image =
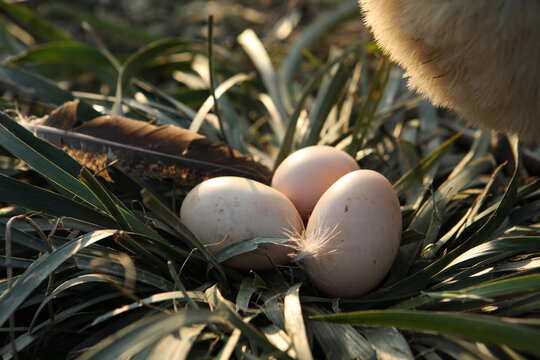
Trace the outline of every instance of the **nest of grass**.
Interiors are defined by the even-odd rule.
[[[169,358],[345,358],[380,359],[389,358],[521,358],[540,355],[538,318],[540,285],[540,183],[534,148],[520,148],[516,138],[494,148],[491,133],[466,129],[454,115],[439,110],[406,89],[403,71],[387,61],[370,41],[355,35],[339,46],[328,45],[326,34],[346,34],[345,29],[361,22],[357,4],[340,4],[312,19],[295,8],[283,9],[270,2],[281,23],[292,27],[288,37],[278,38],[275,25],[255,22],[264,11],[239,2],[235,8],[247,25],[236,33],[227,31],[228,18],[186,20],[182,38],[148,39],[153,33],[101,18],[85,25],[87,40],[64,31],[40,14],[46,8],[56,21],[91,19],[92,10],[71,8],[65,3],[35,8],[0,1],[5,26],[0,27],[8,56],[0,66],[3,112],[0,116],[0,230],[5,268],[1,284],[0,318],[5,339],[0,344],[3,358]],[[270,171],[293,150],[315,144],[329,144],[350,153],[363,168],[377,170],[392,182],[400,200],[403,219],[403,240],[391,272],[375,290],[357,299],[330,299],[318,293],[297,263],[262,272],[247,272],[224,267],[217,260],[246,251],[249,246],[223,250],[228,253],[212,256],[176,215],[185,193],[193,186],[128,174],[113,156],[101,162],[114,182],[108,182],[72,156],[65,142],[55,146],[41,139],[21,125],[20,117],[42,117],[76,98],[80,104],[70,117],[79,125],[103,115],[121,116],[162,126],[171,124],[205,136],[208,140],[248,155]],[[111,51],[107,30],[126,42],[119,52]],[[201,2],[190,2],[173,8],[188,11]]]

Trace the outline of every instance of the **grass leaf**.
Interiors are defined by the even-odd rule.
[[[12,55],[19,53],[25,49],[24,45],[11,33],[8,28],[9,22],[7,19],[3,19],[0,23],[0,47]]]
[[[181,222],[180,218],[173,213],[150,192],[144,189],[143,189],[141,193],[144,202],[146,206],[159,216],[162,221],[163,221],[176,231],[185,239],[192,248],[196,248],[218,271],[222,277],[222,280],[226,282],[226,278],[225,273],[220,263],[216,259],[213,254],[209,252],[206,248],[194,234]]]
[[[95,74],[99,76],[102,81],[110,86],[114,87],[118,73],[116,66],[111,60],[109,56],[101,49],[84,44],[72,41],[61,41],[42,44],[33,47],[9,59],[9,64],[14,65],[35,65],[54,64],[61,65],[63,74],[69,73],[70,68],[75,74],[85,71],[96,69]]]
[[[42,282],[45,279],[59,266],[68,259],[82,249],[94,243],[111,236],[117,231],[115,230],[101,230],[88,233],[77,238],[52,252],[53,253],[43,255],[38,259],[17,279],[12,288],[0,295],[0,326],[4,324],[7,319]]]
[[[332,29],[338,25],[344,24],[348,20],[360,16],[360,9],[356,3],[347,2],[336,9],[322,16],[307,29],[303,33],[288,51],[280,70],[283,81],[284,87],[288,89],[292,88],[291,84],[299,68],[304,49],[308,49],[320,42],[322,37],[330,33]]]
[[[52,104],[59,105],[75,99],[72,94],[60,88],[51,81],[34,73],[13,67],[4,65],[0,65],[0,77],[3,83],[6,83],[13,87]]]
[[[260,40],[253,30],[247,29],[238,36],[238,41],[251,59],[259,73],[273,103],[279,115],[280,115],[282,124],[286,124],[289,117],[282,95],[282,86],[267,52]]]
[[[95,318],[89,326],[93,326],[98,325],[116,316],[118,316],[132,310],[139,309],[144,306],[150,304],[155,304],[161,302],[177,300],[182,300],[186,302],[189,301],[185,298],[185,294],[181,291],[169,291],[171,292],[158,293],[151,296],[121,307],[117,308]],[[191,299],[201,302],[205,301],[205,297],[203,293],[199,292],[193,292],[189,291],[188,294]]]
[[[127,40],[141,44],[142,43],[149,43],[160,39],[159,35],[155,35],[147,31],[142,30],[129,25],[129,23],[124,23],[112,17],[110,19],[105,17],[99,16],[91,12],[81,9],[81,7],[67,2],[55,2],[50,4],[50,9],[55,13],[65,16],[73,21],[81,23],[88,23],[93,27],[102,32],[104,39],[113,36],[125,41]]]
[[[455,142],[461,136],[460,132],[447,140],[440,146],[426,157],[416,166],[410,170],[397,181],[394,183],[394,187],[400,197],[401,196],[416,183],[422,183],[422,177],[441,160],[441,159],[451,148]]]
[[[38,16],[26,7],[10,2],[4,0],[0,0],[0,9],[4,10],[8,14],[22,23],[35,35],[43,39],[50,41],[55,41],[70,40],[71,36],[59,27],[54,25],[45,19]]]
[[[287,238],[275,238],[257,237],[259,238],[248,239],[240,241],[228,246],[217,253],[215,257],[218,262],[222,262],[233,257],[241,254],[259,249],[260,245],[267,244],[285,244],[291,240]]]
[[[503,344],[534,355],[540,355],[540,348],[536,342],[540,337],[540,331],[534,328],[519,324],[519,319],[500,318],[491,316],[442,312],[408,311],[399,311],[382,310],[378,311],[363,311],[331,315],[315,316],[310,319],[360,326],[365,325],[394,327],[417,331],[434,331],[442,334],[461,337],[466,339],[494,344]]]
[[[284,314],[285,328],[291,340],[296,352],[298,359],[303,360],[309,360],[313,359],[313,355],[312,355],[309,342],[307,336],[303,318],[301,305],[299,297],[299,291],[301,284],[296,284],[288,290],[284,300]]]
[[[19,128],[18,132],[23,134],[21,139],[7,129],[4,125],[5,122],[13,121],[4,116],[0,115],[0,141],[4,147],[17,157],[28,164],[45,177],[85,201],[99,208],[103,209],[103,207],[92,192],[74,176],[63,170],[62,160],[67,160],[66,163],[72,167],[68,168],[72,171],[77,167],[73,164],[74,160],[70,158],[67,154],[62,155],[61,153],[53,150],[47,151],[64,159],[53,159],[57,162],[53,162],[35,149],[42,149],[47,146],[51,147],[53,146],[33,137],[31,137],[27,131]]]
[[[326,64],[324,68],[320,69],[316,75],[310,79],[303,89],[301,98],[299,99],[293,112],[288,121],[285,134],[274,163],[274,170],[293,150],[293,146],[295,139],[296,130],[300,116],[304,109],[305,104],[312,91],[315,90],[323,76],[330,72],[333,67],[352,53],[358,51],[359,47],[352,47],[344,52],[343,54],[327,64]]]
[[[242,331],[245,336],[266,351],[272,354],[277,358],[291,359],[291,358],[277,348],[262,334],[252,325],[245,322],[238,313],[236,313],[232,304],[222,296],[217,287],[215,285],[205,291],[209,304],[217,311],[222,313],[229,322]]]
[[[4,201],[28,209],[54,216],[63,217],[71,217],[105,227],[115,228],[117,225],[109,216],[93,208],[75,201],[70,198],[55,193],[11,178],[4,175],[0,174],[0,198]]]
[[[52,104],[59,106],[67,102],[76,99],[71,93],[62,89],[50,80],[32,72],[5,65],[0,65],[0,78],[2,82],[12,87],[17,89],[26,94]],[[86,119],[99,116],[100,114],[88,105],[81,101],[81,114],[84,114]]]
[[[345,64],[336,64],[337,68],[329,76],[329,80],[327,85],[320,88],[317,97],[312,113],[310,115],[309,122],[302,146],[303,147],[317,144],[320,138],[320,133],[328,116],[328,115],[337,102],[338,98],[342,96],[342,92],[350,76],[351,68]]]
[[[200,129],[204,120],[214,105],[214,100],[213,96],[209,96],[202,105],[196,115],[193,119],[189,127],[189,130],[195,132],[199,132]],[[218,99],[225,94],[225,92],[234,86],[240,83],[251,79],[251,76],[244,74],[240,73],[235,75],[221,83],[215,90],[215,97]]]
[[[78,358],[82,360],[96,359],[105,360],[109,359],[112,360],[129,358],[135,355],[147,347],[164,338],[168,335],[179,329],[196,324],[207,324],[214,323],[223,325],[227,325],[227,321],[219,314],[205,310],[190,310],[172,314],[162,313],[150,316],[137,321],[130,326],[122,329],[104,339],[96,345],[85,352]]]

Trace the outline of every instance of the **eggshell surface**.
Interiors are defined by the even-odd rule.
[[[258,237],[270,237],[283,238],[288,237],[289,232],[303,232],[303,221],[294,206],[283,194],[267,185],[248,179],[237,177],[218,177],[203,182],[192,189],[185,198],[181,206],[180,217],[183,222],[213,254],[237,242]],[[283,265],[289,262],[290,258],[288,254],[292,252],[291,248],[285,245],[271,244],[263,244],[261,249],[237,255],[225,261],[226,265],[241,269],[264,270],[274,267],[266,255],[271,257],[274,263],[278,265]]]
[[[277,167],[272,180],[272,187],[278,190],[288,197],[296,207],[303,219],[307,221],[315,205],[324,192],[336,181],[344,175],[352,171],[360,169],[357,163],[349,154],[330,146],[317,146],[306,147],[295,152],[290,155]]]
[[[314,209],[308,224],[299,255],[303,257],[305,268],[313,284],[326,295],[333,297],[355,298],[371,290],[379,284],[391,268],[400,244],[402,222],[399,201],[391,183],[382,175],[372,170],[357,170],[342,177],[329,188],[320,199]]]

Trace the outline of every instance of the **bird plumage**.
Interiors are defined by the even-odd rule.
[[[392,59],[406,70],[409,86],[426,96],[436,105],[453,109],[472,124],[501,132],[518,134],[521,139],[527,141],[540,141],[540,0],[358,0],[365,14],[365,21],[373,32],[376,40]]]

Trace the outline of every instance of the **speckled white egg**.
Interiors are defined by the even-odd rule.
[[[306,222],[317,202],[324,192],[336,181],[349,172],[360,169],[357,163],[349,154],[330,146],[324,146],[318,145],[306,147],[295,152],[288,156],[276,169],[273,177],[271,186],[281,192],[289,198],[296,207],[303,219]]]
[[[278,191],[264,184],[244,178],[227,176],[209,179],[194,187],[186,196],[181,206],[180,217],[183,222],[213,254],[237,242],[258,237],[268,237],[285,238],[292,233],[301,233],[303,229],[303,221],[291,201]],[[234,256],[223,263],[234,268],[257,270],[271,269],[273,266],[268,255],[276,265],[284,265],[290,261],[291,248],[287,245],[269,244],[263,244],[258,250]]]
[[[298,258],[304,261],[305,268],[313,284],[322,292],[331,297],[355,298],[375,288],[382,280],[391,268],[400,244],[402,221],[399,200],[390,182],[380,173],[370,170],[357,170],[342,177],[325,192],[316,205],[308,222],[305,235],[300,239]]]

